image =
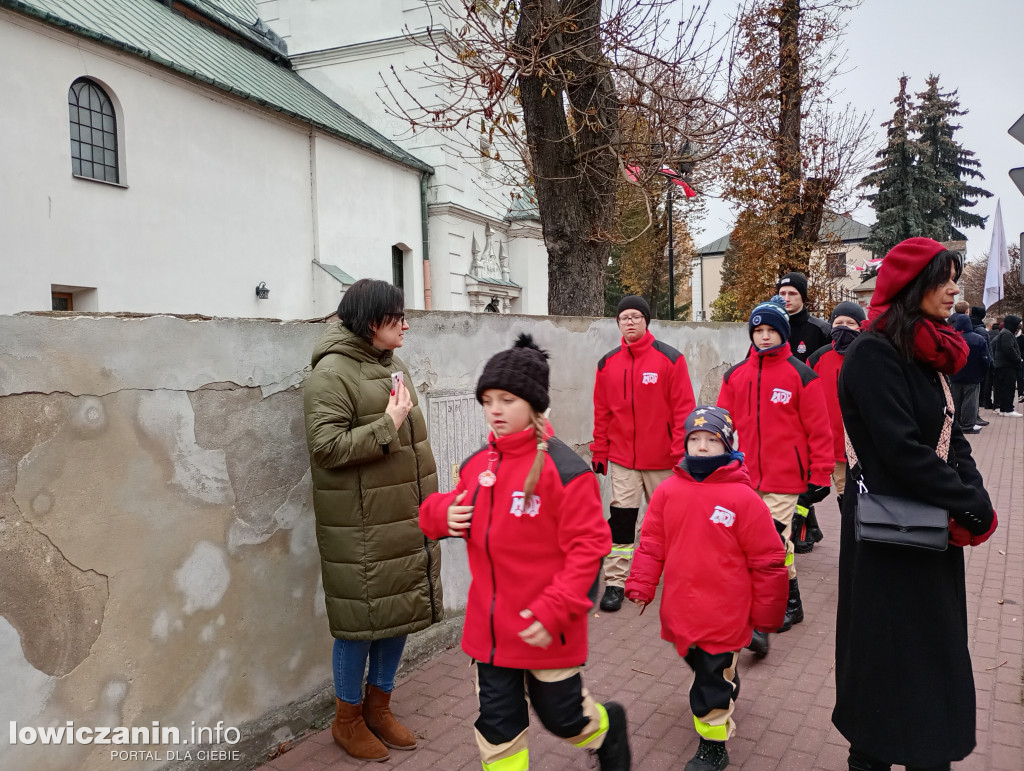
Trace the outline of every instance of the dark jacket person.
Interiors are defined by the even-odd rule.
[[[441,620],[440,545],[423,537],[418,525],[418,507],[424,498],[437,490],[435,464],[426,433],[425,423],[407,368],[395,354],[407,329],[402,291],[385,281],[362,279],[348,289],[338,309],[339,322],[328,327],[312,356],[313,370],[304,387],[305,421],[312,473],[317,533],[329,625],[335,639],[333,668],[338,711],[331,731],[336,742],[357,759],[382,760],[388,757],[388,748],[415,749],[415,738],[390,714],[389,699],[407,635]],[[369,658],[370,668],[364,700],[364,672]]]
[[[947,325],[962,265],[961,257],[931,239],[913,238],[896,245],[884,258],[868,315],[869,326],[848,348],[839,380],[839,399],[847,432],[863,471],[863,481],[872,493],[908,498],[946,508],[951,516],[949,547],[943,552],[857,541],[853,530],[860,485],[848,483],[842,509],[836,640],[836,705],[831,720],[851,744],[849,769],[872,771],[896,764],[925,769],[949,769],[949,762],[965,758],[975,747],[975,689],[969,650],[963,546],[979,544],[995,529],[995,513],[960,427],[952,424],[947,461],[938,454],[948,404],[941,381],[966,363],[968,345]],[[859,479],[853,468],[849,479]]]

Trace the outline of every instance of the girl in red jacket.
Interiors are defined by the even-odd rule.
[[[464,537],[472,576],[461,647],[476,661],[480,713],[474,728],[484,770],[523,771],[528,768],[527,729],[529,721],[527,695],[543,725],[558,737],[597,753],[601,770],[628,771],[630,760],[625,711],[618,703],[597,704],[583,685],[580,669],[587,659],[588,613],[594,602],[588,595],[611,544],[609,529],[604,521],[598,483],[589,466],[554,434],[542,413],[549,407],[547,354],[536,346],[529,335],[520,335],[514,347],[490,358],[475,390],[491,429],[486,446],[463,462],[455,491],[428,496],[420,508],[420,527],[429,538]]]
[[[656,489],[645,516],[640,542],[626,586],[626,596],[642,608],[651,602],[664,572],[664,587],[661,606],[662,638],[674,644],[695,674],[689,698],[700,740],[696,755],[686,766],[686,771],[718,771],[729,765],[725,742],[736,729],[731,717],[739,687],[736,671],[739,651],[751,641],[753,632],[762,632],[762,655],[768,652],[768,632],[778,627],[785,613],[787,590],[786,551],[766,505],[750,486],[743,454],[733,450],[733,428],[730,413],[718,407],[700,406],[685,420],[685,455],[671,477]]]

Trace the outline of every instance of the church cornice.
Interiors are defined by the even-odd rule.
[[[386,38],[350,45],[297,54],[289,57],[293,68],[297,70],[308,69],[346,63],[400,53],[416,45],[423,45],[429,43],[431,34],[448,34],[443,30],[422,30],[408,35]]]

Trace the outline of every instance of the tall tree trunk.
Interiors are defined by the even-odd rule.
[[[801,236],[805,207],[802,194],[802,154],[801,150],[802,88],[799,40],[800,0],[781,0],[778,29],[779,39],[780,105],[778,154],[777,161],[780,171],[781,220],[779,224],[782,249],[780,270],[785,267],[807,273],[809,264],[809,250]]]
[[[618,142],[618,105],[609,71],[598,64],[603,58],[600,37],[601,0],[522,0],[516,34],[517,54],[521,73],[518,82],[544,239],[548,251],[549,313],[560,315],[602,315],[604,310],[603,274],[610,260],[611,243],[604,235],[610,232],[613,219],[617,165],[615,150]],[[567,84],[561,71],[573,74]],[[557,63],[551,69],[543,64],[550,60]]]

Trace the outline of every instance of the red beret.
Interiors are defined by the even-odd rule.
[[[879,268],[875,290],[872,296],[868,315],[872,320],[885,311],[892,299],[918,275],[936,255],[946,249],[942,244],[930,238],[915,237],[903,241],[892,248],[885,256]]]

